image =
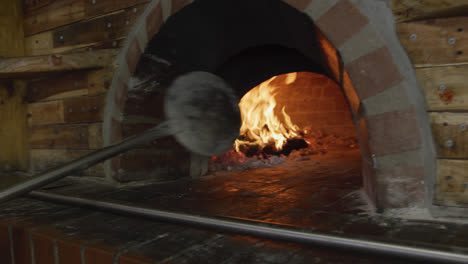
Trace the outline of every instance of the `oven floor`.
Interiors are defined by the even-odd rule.
[[[196,180],[181,180],[170,182],[113,186],[87,179],[69,178],[48,186],[43,191],[100,200],[129,203],[160,209],[206,215],[232,217],[293,226],[381,241],[468,253],[468,224],[435,221],[407,220],[367,214],[366,205],[361,199],[360,159],[358,150],[330,151],[324,155],[316,155],[279,165],[275,167],[241,172],[221,172]],[[47,263],[48,254],[52,264],[57,258],[60,263],[86,263],[82,262],[68,262],[69,259],[85,259],[87,264],[96,263],[299,263],[417,263],[406,260],[375,256],[309,246],[297,245],[237,235],[225,234],[194,228],[121,216],[26,198],[19,198],[0,205],[0,263],[9,263],[8,257],[12,251],[18,264],[18,258],[36,259],[35,263]]]

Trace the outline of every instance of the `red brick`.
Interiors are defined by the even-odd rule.
[[[413,204],[423,203],[425,194],[424,185],[420,182],[424,181],[424,167],[420,166],[418,167],[400,167],[388,169],[380,169],[376,170],[377,184],[376,188],[377,192],[377,204],[379,208],[402,208],[410,206]],[[405,179],[403,180],[395,181],[391,179]]]
[[[153,259],[147,257],[126,253],[128,254],[124,254],[119,257],[119,264],[149,264],[157,262],[155,261],[157,260]]]
[[[339,126],[327,126],[322,129],[325,134],[327,134],[339,136],[353,137],[357,138],[357,136],[356,131],[354,126],[350,126],[343,125]]]
[[[346,117],[344,112],[330,112],[326,114],[327,121],[327,125],[332,125],[330,126],[337,125],[342,125],[344,126],[349,125],[349,121]]]
[[[19,219],[2,218],[4,219],[0,219],[0,263],[11,263],[11,247],[9,231],[9,226],[11,225]]]
[[[347,71],[344,71],[343,80],[343,90],[346,97],[350,105],[351,109],[351,110],[355,115],[357,113],[360,103],[360,99],[352,83],[348,73]]]
[[[147,29],[148,37],[149,40],[153,38],[153,37],[159,30],[164,21],[163,20],[162,9],[161,2],[159,2],[151,11],[146,18],[146,25]]]
[[[147,149],[148,147],[159,148],[157,149],[165,148],[174,150],[177,149],[183,150],[186,148],[176,141],[175,137],[170,136],[159,139],[153,141],[144,145],[136,147],[136,149],[143,148]],[[127,123],[129,124],[123,123],[123,134],[124,138],[140,133],[157,125],[157,123],[152,124],[150,123]]]
[[[336,84],[332,82],[331,82],[325,87],[323,87],[323,92],[322,96],[325,97],[331,97],[344,96],[342,90],[341,92],[341,88]]]
[[[141,133],[146,130],[151,128],[158,124],[155,123],[153,124],[151,123],[132,123],[134,122],[129,123],[125,123],[125,119],[122,125],[123,138],[124,136],[125,138],[133,135]]]
[[[307,112],[318,112],[322,110],[322,108],[321,108],[323,100],[317,99],[305,99],[297,105],[299,106],[298,112],[304,113]]]
[[[418,122],[414,108],[412,107],[407,109],[394,111],[368,117],[367,121],[369,132],[369,141],[372,152],[378,156],[407,151],[416,149],[420,147],[422,142],[419,130]]]
[[[360,99],[362,100],[378,93],[401,82],[403,78],[398,68],[394,62],[389,50],[386,46],[361,57],[346,65],[346,67],[355,87]]]
[[[337,52],[336,48],[333,45],[320,31],[321,30],[317,30],[317,37],[318,41],[319,41],[323,56],[323,60],[326,61],[328,67],[330,72],[331,72],[333,78],[336,82],[340,82],[340,59]]]
[[[343,97],[345,96],[338,97],[334,98],[335,109],[333,110],[338,111],[344,111],[348,112],[350,109],[347,100]]]
[[[44,224],[24,222],[12,225],[12,232],[13,240],[14,254],[15,264],[30,264],[31,260],[30,233],[32,229],[47,226]]]
[[[164,96],[158,93],[151,93],[143,97],[136,97],[130,96],[125,107],[125,114],[134,115],[139,115],[153,117],[164,117]]]
[[[364,157],[362,160],[362,165],[363,187],[365,192],[370,200],[373,204],[375,206],[377,206],[377,199],[376,186],[375,171],[371,163],[372,161]]]
[[[134,73],[135,70],[140,57],[142,53],[142,50],[139,45],[138,41],[136,37],[134,37],[131,41],[126,54],[126,62],[127,62],[130,73]]]
[[[86,264],[113,264],[114,262],[113,257],[114,259],[114,255],[118,253],[118,250],[107,245],[101,244],[95,244],[85,248],[85,254]]]
[[[304,109],[314,112],[320,112],[322,110],[321,107],[321,102],[324,100],[316,99],[309,99],[311,100],[307,100],[304,102],[308,104],[308,108]]]
[[[282,0],[285,2],[299,10],[302,11],[310,4],[311,0]]]
[[[162,149],[158,151],[144,151],[136,150],[125,153],[122,157],[121,164],[122,169],[134,172],[135,171],[140,171],[153,170],[158,168],[175,167],[183,167],[180,165],[190,162],[189,153],[184,150],[180,150]]]
[[[367,120],[364,118],[360,118],[362,119],[357,120],[356,124],[358,133],[360,148],[362,157],[370,162],[372,161],[370,146],[369,134]]]
[[[194,0],[172,0],[172,7],[171,14],[174,14],[179,11],[184,7],[192,2]]]
[[[346,40],[350,38],[357,33],[368,23],[368,19],[348,0],[342,0],[331,8],[321,17],[316,21],[316,23],[320,29],[328,38],[332,42],[335,47],[340,47]]]
[[[41,230],[33,232],[32,237],[34,249],[34,258],[36,264],[47,264],[55,262],[54,253],[54,240],[58,237],[63,235],[63,232],[55,229],[48,229],[46,230]]]
[[[299,93],[301,93],[304,97],[304,95],[308,97],[316,98],[320,97],[322,93],[323,87],[317,85],[309,84],[308,86],[304,87],[301,89],[297,89]]]
[[[335,108],[334,100],[333,99],[325,100],[323,99],[319,101],[319,112],[329,112],[334,110]]]
[[[326,125],[327,121],[326,116],[322,114],[318,113],[308,113],[303,116],[303,120],[309,120],[307,121],[311,124],[314,124],[320,126]]]
[[[86,242],[85,240],[75,237],[68,237],[57,240],[57,248],[58,252],[59,264],[82,264],[81,248]]]

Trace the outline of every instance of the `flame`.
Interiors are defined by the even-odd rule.
[[[288,139],[298,136],[298,127],[292,123],[290,116],[285,111],[285,107],[281,108],[282,120],[275,114],[276,103],[275,94],[277,87],[271,85],[272,81],[277,77],[275,76],[266,81],[254,88],[244,95],[239,104],[242,120],[242,125],[240,131],[240,139],[235,140],[235,148],[238,152],[241,146],[257,145],[262,148],[273,143],[277,150],[281,150]],[[295,81],[298,73],[291,73],[286,76],[285,84],[289,84]]]

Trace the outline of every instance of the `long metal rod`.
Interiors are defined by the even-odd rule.
[[[13,185],[4,190],[0,190],[0,203],[29,192],[40,187],[53,182],[71,174],[72,172],[83,170],[105,160],[136,147],[150,142],[154,140],[171,134],[169,131],[169,121],[166,121],[157,126],[147,130],[138,135],[130,137],[120,142],[96,151],[82,157],[64,165],[51,169],[36,175],[26,180]]]
[[[137,216],[151,219],[212,229],[220,231],[271,239],[303,244],[311,244],[357,251],[364,253],[381,254],[402,258],[408,258],[433,263],[433,262],[450,264],[455,263],[468,263],[468,255],[464,255],[456,253],[407,246],[403,246],[387,243],[351,238],[345,238],[334,235],[313,233],[308,230],[303,230],[272,224],[267,224],[244,220],[241,221],[228,218],[217,218],[185,214],[127,205],[95,200],[86,199],[77,197],[72,197],[38,191],[34,191],[30,193],[31,197],[43,200],[93,208],[119,214]]]

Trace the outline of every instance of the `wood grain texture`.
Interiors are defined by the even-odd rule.
[[[79,123],[83,123],[100,122],[103,120],[103,116],[105,99],[105,95],[99,95],[95,96],[91,96],[70,98],[64,100],[64,116],[65,122],[70,124]]]
[[[90,0],[55,0],[47,3],[43,3],[41,8],[34,8],[30,10],[26,10],[24,20],[25,29],[24,29],[26,36],[31,36],[35,34],[43,32],[84,20],[100,16],[123,9],[135,6],[136,5],[149,2],[149,0],[99,0],[94,1]]]
[[[109,40],[101,41],[103,42],[82,44],[70,46],[66,46],[55,48],[53,46],[52,36],[53,32],[49,31],[42,33],[35,35],[25,38],[25,56],[36,56],[52,54],[67,53],[73,53],[91,51],[106,49],[115,49],[122,48],[126,39],[124,38]],[[42,38],[47,39],[45,45],[41,45],[40,39]]]
[[[454,17],[452,18],[444,18],[402,23],[397,24],[397,29],[400,39],[413,63],[416,68],[421,67],[427,67],[441,65],[449,65],[464,64],[468,63],[468,17]]]
[[[22,81],[14,81],[16,82],[0,83],[0,167],[0,171],[17,170],[26,170],[28,165],[27,134],[27,105],[24,99],[26,92],[26,83]]]
[[[44,73],[53,73],[76,70],[93,69],[112,66],[116,55],[118,51],[112,49],[110,50],[103,50],[86,52],[69,54],[43,56],[10,58],[6,59],[0,59],[0,78],[15,78],[24,77],[43,76]]]
[[[83,45],[124,38],[126,37],[131,27],[140,14],[144,11],[146,4],[140,5],[118,11],[107,15],[92,19],[86,20],[53,30],[53,47],[56,48],[71,46]]]
[[[53,0],[23,0],[23,9],[25,13],[27,13],[45,6],[49,5],[52,1]]]
[[[464,111],[468,110],[468,65],[460,65],[456,66],[437,67],[425,68],[421,68],[416,70],[417,75],[423,88],[429,112],[430,111]]]
[[[125,9],[131,7],[144,3],[150,2],[150,0],[98,0],[94,1],[88,0],[85,3],[85,11],[86,17],[92,17],[110,13],[121,9]]]
[[[33,127],[30,129],[29,136],[29,146],[33,149],[95,149],[102,146],[102,134],[100,133],[102,129],[102,123],[96,123],[94,124],[70,125],[53,125]]]
[[[65,122],[64,108],[64,104],[62,100],[56,100],[58,101],[53,101],[41,103],[29,104],[28,109],[29,121],[28,119],[29,126],[45,125],[50,124],[61,124]]]
[[[30,84],[27,99],[30,103],[34,102],[52,100],[62,99],[72,97],[87,95],[88,93],[88,80],[87,82],[88,73],[85,71],[79,71],[77,72],[65,73],[54,76],[39,79],[31,81]]]
[[[56,0],[43,7],[26,13],[24,19],[24,30],[25,36],[29,36],[35,34],[55,28],[60,26],[65,25],[81,20],[85,18],[85,0]]]
[[[108,67],[101,69],[97,70],[89,71],[87,75],[88,93],[90,95],[96,95],[100,94],[107,93],[108,90],[111,84],[115,69],[112,67]]]
[[[51,52],[53,49],[52,31],[48,31],[47,32],[39,33],[31,36],[25,37],[24,41],[24,45],[25,55],[28,56],[34,56],[50,54],[55,53],[60,53],[58,52]]]
[[[445,158],[468,158],[468,113],[450,113],[446,112],[438,113],[434,112],[430,114],[431,125],[438,157]]]
[[[0,57],[5,57],[24,56],[24,34],[23,27],[22,4],[22,0],[4,0],[0,2]]]
[[[468,206],[468,174],[466,173],[468,170],[468,160],[454,160],[438,159],[438,166],[436,192],[435,203],[439,205],[454,206]]]
[[[391,4],[392,10],[396,20],[399,22],[405,21],[427,19],[427,18],[444,17],[464,15],[468,10],[468,2],[465,0],[417,0],[419,1],[411,0],[391,0]]]
[[[55,100],[88,95],[97,95],[106,93],[111,81],[112,75],[113,74],[112,69],[104,68],[99,70],[81,71],[69,72],[30,81],[27,97],[27,101],[30,103]]]
[[[36,173],[58,166],[88,154],[92,152],[92,150],[79,150],[57,149],[31,149],[30,152],[30,168],[31,172]],[[78,172],[73,175],[83,175],[99,177],[104,177],[104,167],[103,163],[100,163],[87,169],[82,172]]]

